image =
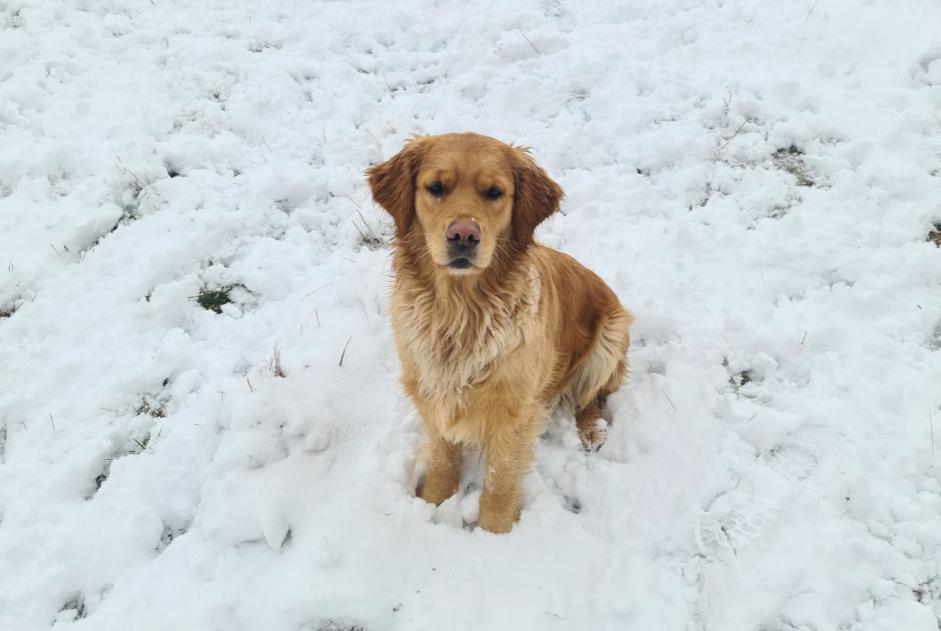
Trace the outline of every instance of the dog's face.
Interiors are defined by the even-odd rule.
[[[489,266],[499,239],[508,239],[515,187],[512,167],[496,141],[461,142],[462,138],[456,142],[451,139],[434,142],[430,145],[418,169],[416,180],[415,207],[417,223],[424,234],[428,250],[434,262],[452,273],[471,273]]]
[[[398,239],[404,240],[418,231],[434,264],[447,273],[456,275],[477,273],[488,268],[497,256],[509,246],[524,247],[530,243],[536,226],[556,210],[563,194],[561,190],[532,159],[526,151],[478,134],[448,134],[414,139],[394,157],[369,169],[368,175],[374,198],[394,217]]]

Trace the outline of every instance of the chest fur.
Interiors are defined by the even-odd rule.
[[[417,378],[419,391],[424,398],[440,403],[452,402],[459,407],[467,389],[483,383],[498,371],[501,361],[532,339],[536,335],[539,297],[539,282],[536,275],[520,276],[519,282],[501,291],[491,291],[481,288],[460,292],[435,290],[434,286],[408,282],[397,282],[391,297],[393,328],[403,360],[409,363]]]

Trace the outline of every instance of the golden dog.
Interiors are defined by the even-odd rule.
[[[414,138],[394,157],[366,170],[373,197],[394,219],[393,269],[396,275],[390,303],[392,325],[402,368],[402,384],[427,427],[427,472],[417,495],[437,505],[458,490],[463,444],[482,448],[486,459],[485,480],[479,506],[478,526],[496,533],[508,532],[520,515],[520,480],[531,464],[533,444],[548,413],[561,399],[574,405],[578,431],[585,448],[599,448],[605,437],[605,424],[601,420],[607,395],[619,388],[626,374],[631,316],[601,279],[569,256],[533,242],[535,227],[557,210],[564,192],[524,150],[481,135],[466,133]]]

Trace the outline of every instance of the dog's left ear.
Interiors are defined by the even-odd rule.
[[[515,190],[512,222],[513,238],[522,245],[529,245],[533,240],[533,233],[538,225],[557,210],[564,195],[563,191],[533,159],[527,149],[513,147]]]
[[[408,234],[415,216],[415,182],[425,148],[421,138],[413,138],[393,157],[383,162],[369,167],[366,172],[373,197],[394,219],[397,237],[403,238]]]

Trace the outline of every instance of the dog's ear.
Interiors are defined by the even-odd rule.
[[[425,149],[425,145],[421,138],[413,138],[393,157],[383,162],[369,167],[366,172],[374,200],[391,215],[395,223],[397,237],[404,237],[410,229],[415,216],[415,181]]]
[[[513,147],[513,156],[515,187],[513,215],[512,220],[513,238],[524,247],[532,242],[535,228],[558,209],[564,193],[560,186],[550,178],[542,168],[536,164],[527,149]]]

